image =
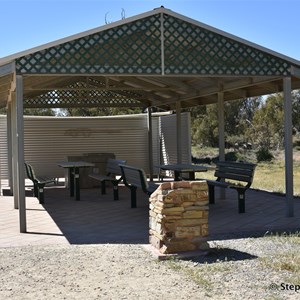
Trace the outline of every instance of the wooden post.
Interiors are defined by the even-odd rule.
[[[11,186],[13,197],[14,195],[14,208],[17,209],[19,208],[19,203],[17,194],[18,194],[17,180],[18,176],[17,167],[17,157],[18,153],[17,148],[17,138],[16,140],[17,134],[17,110],[16,105],[17,107],[16,100],[16,92],[12,92],[11,105],[11,128],[11,147],[12,153],[11,157],[12,169],[12,186]]]
[[[12,154],[13,150],[12,145],[12,117],[11,102],[8,102],[7,111],[7,143],[8,163],[8,185],[10,189],[10,195],[13,195],[13,164],[12,159],[13,161]]]
[[[294,217],[293,181],[293,158],[292,135],[292,110],[291,87],[291,79],[292,78],[288,77],[283,79],[284,104],[284,125],[285,147],[285,173],[286,195],[286,217]]]
[[[150,181],[153,181],[153,153],[152,132],[152,108],[148,106],[147,111],[148,115],[147,116],[148,134],[148,152],[149,170],[149,175]]]
[[[16,149],[16,158],[14,161],[16,173],[17,180],[14,182],[14,186],[16,186],[16,194],[14,196],[18,203],[19,207],[20,232],[24,234],[27,230],[26,221],[26,214],[25,191],[24,163],[24,131],[23,108],[23,77],[19,75],[16,78],[16,92],[15,103],[13,103],[13,107],[15,107],[16,117],[16,136],[14,137],[15,141]]]
[[[218,95],[218,104],[217,102],[218,108],[218,122],[219,142],[219,160],[221,161],[225,161],[225,134],[224,112],[224,94],[223,92],[219,92]],[[224,189],[220,189],[220,196],[221,198],[225,198],[226,196],[226,190]],[[224,181],[224,179],[221,180]]]
[[[177,143],[177,163],[180,164],[182,163],[182,132],[181,127],[182,129],[181,122],[181,104],[178,100],[176,103],[176,125]]]
[[[218,122],[219,140],[219,159],[223,161],[225,160],[225,140],[224,127],[225,129],[224,120],[224,94],[223,92],[219,92],[218,95]]]

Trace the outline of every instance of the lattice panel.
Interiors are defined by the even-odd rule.
[[[165,54],[165,74],[189,74],[212,75],[232,75],[241,76],[245,75],[266,76],[289,75],[289,64],[283,60],[233,40],[176,18],[165,14],[164,19]]]
[[[34,97],[24,97],[24,108],[35,108],[39,107],[52,108],[79,107],[96,107],[100,106],[105,107],[141,107],[145,106],[143,103],[144,98],[139,94],[134,93],[130,91],[110,91],[100,90],[87,84],[82,82],[79,82],[68,87],[70,89],[56,90]]]
[[[19,58],[16,65],[17,73],[26,74],[161,74],[161,54],[160,31],[160,22],[159,15],[155,15],[84,37]]]
[[[240,76],[290,76],[290,63],[284,60],[272,55],[182,20],[164,13],[164,60],[162,64],[160,13],[152,16],[71,41],[16,59],[17,74],[103,74],[126,75],[158,75],[162,73],[161,65],[165,65],[164,74],[169,75]]]

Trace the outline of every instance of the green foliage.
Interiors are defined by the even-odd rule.
[[[231,136],[227,136],[226,141],[226,147],[228,148],[233,147],[237,144],[240,145],[245,143],[245,136],[243,135],[229,135]]]
[[[55,115],[55,110],[47,108],[38,108],[34,109],[24,109],[23,115],[24,113],[24,115],[28,115],[45,116],[55,116],[56,114]]]
[[[284,123],[283,125],[284,112],[283,107],[284,101],[282,93],[269,95],[264,101],[261,97],[255,98],[248,98],[236,101],[229,101],[224,103],[225,133],[225,143],[227,147],[232,147],[236,144],[240,144],[250,143],[258,148],[273,149],[282,149],[284,140]],[[192,110],[192,144],[210,147],[218,147],[218,113],[217,104],[213,104],[205,106],[201,109],[197,108]],[[293,110],[293,119],[294,133],[300,134],[300,90],[292,92]]]
[[[267,149],[279,149],[283,144],[284,133],[283,118],[284,114],[283,109],[283,98],[282,94],[276,94],[268,97],[261,107],[255,113],[253,120],[253,127],[249,128],[248,133],[251,138],[252,142],[258,145],[259,147]]]
[[[296,133],[300,133],[300,90],[296,90],[292,92],[292,118],[293,126],[296,132]]]
[[[236,161],[238,160],[238,156],[237,152],[233,151],[231,152],[229,152],[225,154],[225,160],[228,161]]]
[[[198,114],[192,111],[192,142],[194,145],[199,144],[206,146],[216,147],[218,144],[218,132],[217,109],[217,105],[206,105],[202,110],[198,110]]]
[[[28,109],[24,109],[23,114],[26,115],[46,116],[55,116],[56,114],[54,109],[44,108],[38,108],[32,109],[26,108]],[[4,108],[0,109],[0,114],[6,115],[7,113],[7,108]]]
[[[258,97],[259,98],[250,98],[234,101],[229,101],[225,103],[224,108],[225,129],[226,141],[229,146],[232,146],[236,143],[244,143],[250,141],[246,134],[247,130],[252,124],[253,117],[256,111],[259,107],[262,99]],[[191,109],[192,123],[192,141],[193,145],[199,144],[203,146],[214,147],[218,147],[218,109],[217,104],[214,104]]]
[[[272,161],[274,158],[273,154],[269,151],[270,150],[264,147],[261,147],[256,153],[257,162],[263,162]]]
[[[139,108],[117,108],[101,107],[98,107],[94,108],[72,108],[64,109],[64,115],[69,116],[111,116],[116,115],[131,114],[135,114],[142,113],[142,110]]]

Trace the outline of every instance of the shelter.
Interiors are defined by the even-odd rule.
[[[293,175],[291,101],[291,90],[300,88],[300,62],[293,59],[171,11],[162,7],[157,9],[38,47],[0,59],[0,107],[7,107],[10,132],[9,148],[13,150],[11,159],[15,204],[19,206],[20,214],[20,231],[25,232],[26,226],[23,160],[23,107],[47,107],[140,106],[148,109],[150,119],[152,106],[168,110],[177,109],[177,136],[180,136],[180,108],[213,103],[218,103],[219,111],[219,139],[220,157],[224,159],[224,119],[223,106],[225,101],[284,91],[285,122],[286,184],[287,216],[293,216]],[[181,143],[177,144],[178,161],[181,156]],[[149,125],[149,135],[152,133]]]

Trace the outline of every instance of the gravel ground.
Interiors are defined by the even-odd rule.
[[[180,260],[158,261],[146,251],[142,245],[126,245],[126,244],[52,246],[0,248],[0,299],[69,299],[144,299],[243,299],[300,299],[300,293],[290,290],[283,290],[281,284],[293,284],[289,271],[276,271],[262,263],[264,258],[271,259],[280,253],[285,253],[292,250],[299,252],[300,244],[283,243],[279,240],[264,238],[249,238],[247,239],[223,240],[210,242],[211,250],[209,255],[187,260]]]

